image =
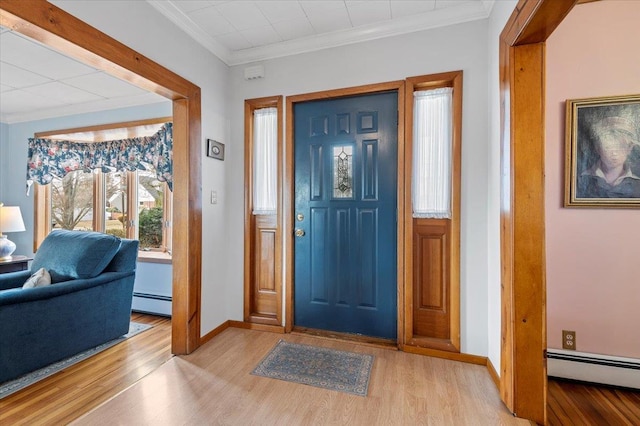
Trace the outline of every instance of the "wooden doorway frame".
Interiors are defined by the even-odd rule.
[[[336,99],[341,97],[372,94],[388,91],[398,91],[398,119],[397,200],[398,218],[404,218],[405,179],[404,172],[405,165],[404,144],[404,112],[405,82],[402,80],[383,83],[310,93],[286,97],[286,151],[284,168],[285,176],[283,190],[284,199],[283,214],[285,249],[285,332],[292,332],[294,323],[294,317],[293,313],[294,305],[294,257],[293,249],[294,209],[293,196],[295,192],[294,171],[294,104],[308,101],[324,99]],[[404,340],[404,318],[403,301],[405,285],[404,278],[404,220],[397,220],[397,342],[399,346]]]
[[[500,388],[502,400],[515,415],[532,420],[539,424],[546,424],[546,401],[547,387],[546,364],[546,298],[544,177],[545,155],[545,41],[579,0],[520,0],[500,35],[501,166],[501,201],[502,333]]]
[[[195,350],[200,344],[200,312],[202,245],[201,169],[201,115],[200,88],[189,81],[163,67],[52,4],[44,0],[3,0],[0,4],[0,24],[49,46],[68,56],[99,69],[148,91],[156,93],[173,101],[174,171],[174,222],[172,330],[172,353],[177,354],[187,354]]]
[[[545,346],[544,193],[544,42],[578,0],[521,0],[502,33],[500,43],[503,167],[502,245],[502,332],[501,395],[508,407],[519,416],[545,423],[546,381],[544,355]],[[173,290],[172,351],[177,354],[192,352],[199,345],[200,323],[201,247],[200,138],[200,89],[191,83],[46,1],[3,0],[0,4],[0,24],[56,48],[66,54],[143,88],[173,100],[174,118],[175,224],[176,236],[174,254]],[[292,325],[292,236],[286,231],[286,325],[289,332]],[[303,100],[300,96],[327,98],[329,91],[287,98],[287,164],[291,164],[291,115],[293,102]],[[284,228],[293,229],[291,205],[292,171],[286,166]],[[404,258],[403,244],[398,244],[398,259]],[[405,162],[399,149],[399,168]],[[375,91],[376,84],[361,92]],[[404,287],[401,276],[397,287]],[[348,96],[347,89],[339,96]],[[399,187],[398,198],[403,198]],[[399,143],[405,138],[399,134]],[[400,124],[399,133],[404,132]]]

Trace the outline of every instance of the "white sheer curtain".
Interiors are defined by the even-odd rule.
[[[413,141],[413,166],[412,189],[413,218],[451,218],[452,147],[452,88],[448,87],[430,90],[414,92]]]
[[[258,215],[276,214],[277,202],[277,116],[277,108],[266,108],[254,110],[253,145],[254,149],[253,158],[254,162],[253,179],[253,214]]]

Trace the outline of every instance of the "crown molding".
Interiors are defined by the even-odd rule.
[[[492,9],[495,3],[495,0],[481,0],[481,2],[487,14],[487,18],[491,13]]]
[[[281,42],[263,46],[235,51],[231,51],[219,43],[215,39],[198,28],[196,24],[170,1],[147,0],[153,7],[229,66],[240,65],[260,61],[315,51],[340,46],[416,32],[488,18],[495,0],[485,0],[465,3],[459,6],[433,10],[429,12],[371,24],[349,29]]]
[[[167,18],[226,64],[230,65],[231,51],[217,41],[205,32],[177,7],[171,1],[151,0],[146,0],[150,5]]]
[[[309,52],[384,38],[457,24],[487,18],[487,13],[481,2],[469,3],[464,6],[440,9],[422,14],[409,16],[390,21],[361,26],[356,28],[287,41],[261,47],[253,48],[232,52],[230,65],[238,65]]]

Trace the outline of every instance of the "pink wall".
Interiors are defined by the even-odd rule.
[[[561,330],[576,330],[577,351],[640,358],[640,209],[579,209],[562,207],[564,190],[565,99],[571,99],[617,95],[640,94],[640,1],[609,0],[576,6],[548,40],[546,48],[546,226],[548,348],[562,348]]]

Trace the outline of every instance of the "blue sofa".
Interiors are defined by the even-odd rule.
[[[123,239],[102,233],[61,230],[55,230],[46,237],[34,257],[30,271],[22,271],[0,275],[0,384],[126,334],[129,328],[132,298],[138,247],[138,241]],[[31,274],[44,267],[51,275],[51,285],[33,288],[21,288]]]

